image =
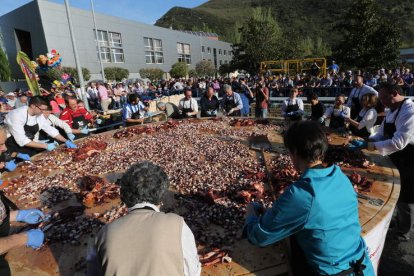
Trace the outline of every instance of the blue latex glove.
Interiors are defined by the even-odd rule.
[[[29,224],[36,224],[42,221],[44,216],[43,212],[39,211],[41,210],[33,209],[29,209],[25,210],[19,210],[16,217],[16,221],[21,222],[23,222]]]
[[[25,161],[30,161],[30,155],[22,153],[18,153],[17,156],[17,158],[21,159]]]
[[[68,133],[67,135],[69,139],[69,140],[74,141],[75,137],[76,136],[72,133]]]
[[[4,182],[2,181],[4,180],[0,180],[0,188],[2,186]]]
[[[345,113],[341,112],[340,115],[340,117],[345,118],[347,118],[347,115]]]
[[[98,125],[102,124],[102,120],[101,119],[97,119],[96,122]]]
[[[4,168],[9,171],[13,171],[15,170],[17,166],[14,159],[10,161],[5,163],[5,167]]]
[[[55,143],[47,143],[47,151],[51,151],[55,149],[56,147]]]
[[[81,133],[87,135],[89,133],[89,129],[85,127],[85,129],[84,127],[81,131]]]
[[[44,234],[42,230],[38,229],[32,229],[25,233],[27,233],[27,241],[26,246],[36,249],[40,248],[44,241]]]
[[[65,142],[66,147],[69,148],[77,148],[76,143],[75,145],[72,141],[68,140]]]
[[[366,141],[360,140],[352,140],[348,146],[349,149],[354,150],[363,149],[367,148],[368,144]]]
[[[355,139],[356,140],[352,140],[351,143],[353,145],[357,147],[359,147],[366,148],[367,146],[367,142],[363,140],[359,140]]]

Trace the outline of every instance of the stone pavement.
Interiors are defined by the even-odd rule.
[[[390,235],[387,236],[383,252],[381,257],[380,264],[378,272],[378,276],[414,276],[414,233],[411,233],[411,239],[406,242],[397,241],[391,238]]]

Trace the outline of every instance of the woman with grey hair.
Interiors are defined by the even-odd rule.
[[[96,257],[100,271],[99,275],[200,275],[201,269],[193,234],[182,218],[176,214],[159,212],[163,198],[169,188],[169,178],[162,168],[148,161],[133,165],[126,171],[120,181],[121,189],[121,199],[128,208],[128,214],[116,220],[102,228],[98,235],[95,243],[96,251]]]

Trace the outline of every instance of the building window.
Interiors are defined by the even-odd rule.
[[[229,51],[229,56],[232,56],[232,51]]]
[[[191,64],[191,57],[190,44],[178,43],[177,42],[177,46],[178,60],[180,62],[184,62],[187,64]]]
[[[98,44],[100,48],[101,54],[101,58],[103,62],[124,63],[124,56],[122,40],[120,33],[113,32],[101,30],[97,30],[98,40]],[[97,47],[97,55],[99,60],[99,52]]]
[[[207,53],[210,54],[211,54],[211,48],[209,47],[207,47]]]
[[[227,55],[227,51],[225,50],[223,50],[223,54],[226,55]]]
[[[146,62],[148,64],[163,64],[164,62],[163,55],[162,40],[152,38],[144,37],[144,43]]]
[[[221,55],[222,54],[222,50],[220,48],[219,50],[219,54]]]
[[[202,51],[204,54],[205,50],[205,46],[202,46]]]

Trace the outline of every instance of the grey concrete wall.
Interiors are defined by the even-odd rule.
[[[7,93],[7,92],[11,92],[17,89],[22,89],[20,90],[24,91],[28,90],[28,86],[26,81],[21,81],[13,82],[9,81],[11,82],[0,82],[0,90],[1,90]]]
[[[20,50],[15,33],[15,29],[19,29],[25,31],[30,32],[31,36],[33,54],[34,58],[41,54],[44,54],[47,50],[42,24],[39,11],[38,2],[33,1],[11,12],[0,17],[0,24],[3,37],[3,45],[7,55],[14,77],[23,78],[23,75],[16,61],[17,52]]]
[[[203,58],[214,61],[213,54],[213,48],[217,48],[217,64],[219,68],[219,60],[226,60],[230,63],[231,55],[223,56],[223,50],[231,51],[231,44],[220,41],[216,41],[206,38],[145,24],[130,20],[126,20],[118,17],[96,14],[97,29],[121,33],[125,63],[104,63],[104,67],[116,66],[127,68],[133,77],[142,68],[160,68],[165,71],[169,71],[172,64],[178,61],[177,42],[190,44],[192,62],[189,68],[194,68],[196,63],[202,60],[201,45],[211,48],[211,54],[203,53]],[[58,50],[62,55],[63,60],[62,62],[63,66],[75,66],[74,56],[71,43],[69,29],[64,5],[59,4],[47,1],[39,1],[40,14],[46,39],[47,46],[49,50],[53,48]],[[99,75],[100,69],[96,51],[96,43],[94,39],[94,27],[91,11],[74,8],[71,8],[74,27],[74,32],[76,37],[78,50],[82,66],[88,68],[93,76]],[[148,37],[161,39],[163,44],[164,64],[146,64],[145,60],[144,37]],[[218,55],[218,49],[222,50],[222,55]]]

